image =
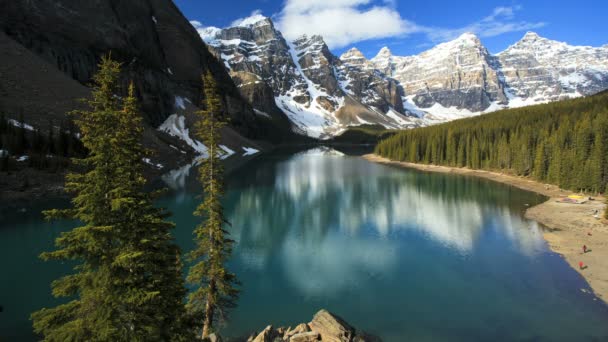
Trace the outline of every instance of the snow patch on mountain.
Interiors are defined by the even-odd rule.
[[[552,41],[529,32],[518,42],[496,55],[491,55],[475,34],[465,33],[454,40],[443,43],[414,56],[396,56],[385,46],[369,61],[355,46],[337,58],[331,53],[320,36],[303,36],[289,43],[274,26],[272,20],[256,12],[251,17],[236,20],[229,28],[197,27],[199,33],[217,57],[222,59],[233,77],[241,77],[238,86],[250,92],[257,87],[270,87],[274,94],[274,103],[291,121],[296,132],[320,139],[331,138],[351,126],[374,124],[397,129],[430,125],[504,109],[588,95],[608,88],[608,45],[600,48],[571,46],[565,43]],[[261,107],[253,104],[257,115],[263,116],[268,105],[267,100]],[[252,97],[250,101],[255,102],[258,97]],[[243,75],[255,75],[257,79]]]
[[[12,119],[8,119],[9,124],[10,124],[18,128],[22,128],[26,130],[33,131],[34,131],[34,127],[23,122],[20,122],[16,120]]]
[[[189,100],[179,96],[175,96],[175,101],[174,99],[175,107],[180,109],[185,110],[186,108],[185,101],[190,102]]]
[[[246,147],[242,147],[242,149],[246,152],[242,155],[245,156],[247,156],[259,153],[259,150],[255,149],[256,148]]]
[[[185,121],[185,116],[180,115],[176,114],[172,114],[159,126],[158,130],[166,133],[173,136],[177,137],[182,140],[190,146],[200,155],[206,158],[208,157],[208,149],[204,144],[197,140],[191,138],[189,134],[189,130],[186,126]]]

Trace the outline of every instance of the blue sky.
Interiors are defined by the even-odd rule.
[[[585,45],[600,46],[608,43],[608,28],[606,24],[606,14],[608,10],[608,0],[581,0],[573,1],[553,0],[513,1],[509,0],[461,1],[437,0],[412,1],[396,0],[199,0],[173,0],[187,18],[201,22],[205,26],[226,27],[236,20],[255,14],[261,14],[272,18],[287,38],[297,36],[303,33],[315,33],[323,35],[334,53],[339,55],[350,47],[356,46],[369,58],[373,57],[381,47],[387,46],[397,55],[409,55],[419,53],[441,42],[449,40],[466,31],[472,31],[478,35],[486,47],[493,53],[499,52],[518,40],[528,31],[534,31],[547,38],[566,42],[573,45]]]

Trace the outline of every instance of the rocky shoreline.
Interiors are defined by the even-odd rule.
[[[556,186],[545,184],[526,178],[495,172],[480,170],[403,162],[395,161],[372,154],[367,154],[362,157],[371,162],[398,166],[427,172],[448,173],[479,177],[506,184],[549,197],[547,201],[526,210],[525,217],[538,222],[546,228],[543,232],[543,236],[551,250],[563,256],[570,266],[578,272],[587,281],[597,297],[608,302],[608,222],[604,219],[597,219],[591,214],[596,211],[603,212],[606,206],[604,197],[598,197],[583,204],[555,203],[560,197],[572,193]],[[581,250],[583,245],[587,246],[592,251],[585,253]],[[586,265],[582,270],[579,266],[579,261]]]
[[[317,341],[338,342],[382,342],[380,338],[356,329],[350,325],[340,317],[324,309],[316,313],[311,321],[307,323],[301,323],[292,327],[283,327],[275,328],[270,325],[259,332],[255,332],[248,337],[242,338],[224,340],[220,336],[213,334],[206,341],[213,342],[219,342],[223,341],[236,342],[313,342]]]

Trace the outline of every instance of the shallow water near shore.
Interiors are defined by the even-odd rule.
[[[608,306],[593,296],[586,282],[559,256],[548,249],[538,225],[522,218],[526,205],[541,203],[544,197],[483,179],[447,174],[433,174],[376,164],[326,148],[316,148],[305,152],[262,155],[229,174],[224,204],[236,244],[230,266],[243,284],[241,298],[222,334],[226,336],[239,336],[263,329],[267,325],[286,326],[309,321],[317,309],[324,308],[341,316],[352,325],[389,341],[574,341],[608,340]],[[44,222],[38,212],[42,209],[66,205],[66,201],[50,201],[36,204],[22,212],[3,212],[0,223],[0,303],[5,309],[0,315],[0,341],[35,341],[28,318],[32,311],[61,302],[50,296],[50,282],[70,269],[69,265],[38,260],[37,254],[52,248],[54,238],[71,224]],[[194,173],[187,168],[164,178],[173,191],[158,202],[173,213],[172,220],[177,223],[176,240],[185,251],[193,247],[192,230],[198,221],[191,215],[200,200],[196,183],[191,181]]]

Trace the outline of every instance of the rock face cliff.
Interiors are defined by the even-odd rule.
[[[269,18],[257,15],[243,20],[231,27],[222,29],[211,27],[199,30],[199,34],[209,45],[212,52],[223,61],[244,96],[258,113],[276,118],[282,111],[289,119],[295,132],[318,138],[328,138],[340,134],[346,127],[367,124],[381,125],[387,128],[407,128],[428,125],[503,109],[592,94],[608,88],[608,48],[576,47],[543,38],[534,33],[527,33],[523,39],[499,54],[492,55],[474,34],[466,33],[457,38],[414,56],[394,56],[386,46],[370,61],[357,48],[352,48],[339,57],[334,56],[320,36],[303,36],[291,42],[286,41]]]
[[[195,104],[199,103],[202,89],[201,74],[208,70],[213,74],[219,86],[232,127],[245,137],[265,139],[261,132],[269,131],[268,126],[273,124],[272,120],[261,120],[242,96],[223,66],[208,50],[194,29],[171,0],[109,0],[87,1],[66,0],[4,1],[0,4],[0,28],[6,35],[82,85],[88,85],[102,55],[111,53],[113,58],[122,62],[124,70],[121,81],[124,85],[133,80],[149,125],[156,128],[180,108],[179,102],[185,99]],[[24,113],[27,120],[30,113]]]
[[[528,32],[520,41],[498,54],[491,55],[474,34],[466,33],[454,40],[437,46],[418,55],[412,56],[394,56],[388,48],[381,49],[376,57],[371,60],[374,66],[385,74],[397,80],[405,92],[404,105],[411,112],[419,115],[422,125],[475,115],[500,109],[516,107],[593,94],[608,88],[608,50],[606,46],[598,48],[574,46],[540,37],[536,33]]]
[[[399,81],[410,101],[420,108],[429,108],[436,104],[446,107],[466,108],[474,112],[480,112],[489,107],[491,103],[506,104],[507,100],[503,90],[504,84],[500,81],[498,72],[494,67],[494,58],[486,49],[475,35],[469,34],[464,34],[456,40],[441,44],[432,49],[415,56],[405,57],[397,57],[387,56],[390,52],[384,50],[372,61],[380,68]]]
[[[528,32],[521,40],[497,55],[500,69],[504,76],[504,80],[508,88],[507,95],[514,99],[518,98],[528,103],[532,103],[540,101],[552,101],[570,97],[586,96],[594,94],[608,88],[608,46],[597,48],[582,46],[571,46],[565,43],[546,39],[533,32]]]
[[[285,114],[293,124],[293,131],[317,138],[328,138],[338,134],[350,125],[379,124],[389,128],[403,128],[410,124],[403,108],[400,90],[396,82],[386,77],[361,55],[357,56],[354,51],[339,58],[333,55],[321,36],[303,36],[291,42],[286,41],[282,35],[274,26],[270,18],[255,16],[242,21],[233,27],[223,29],[207,28],[199,32],[214,54],[222,59],[243,94],[257,111],[274,117],[280,112]],[[273,96],[272,100],[268,95],[271,89]]]

